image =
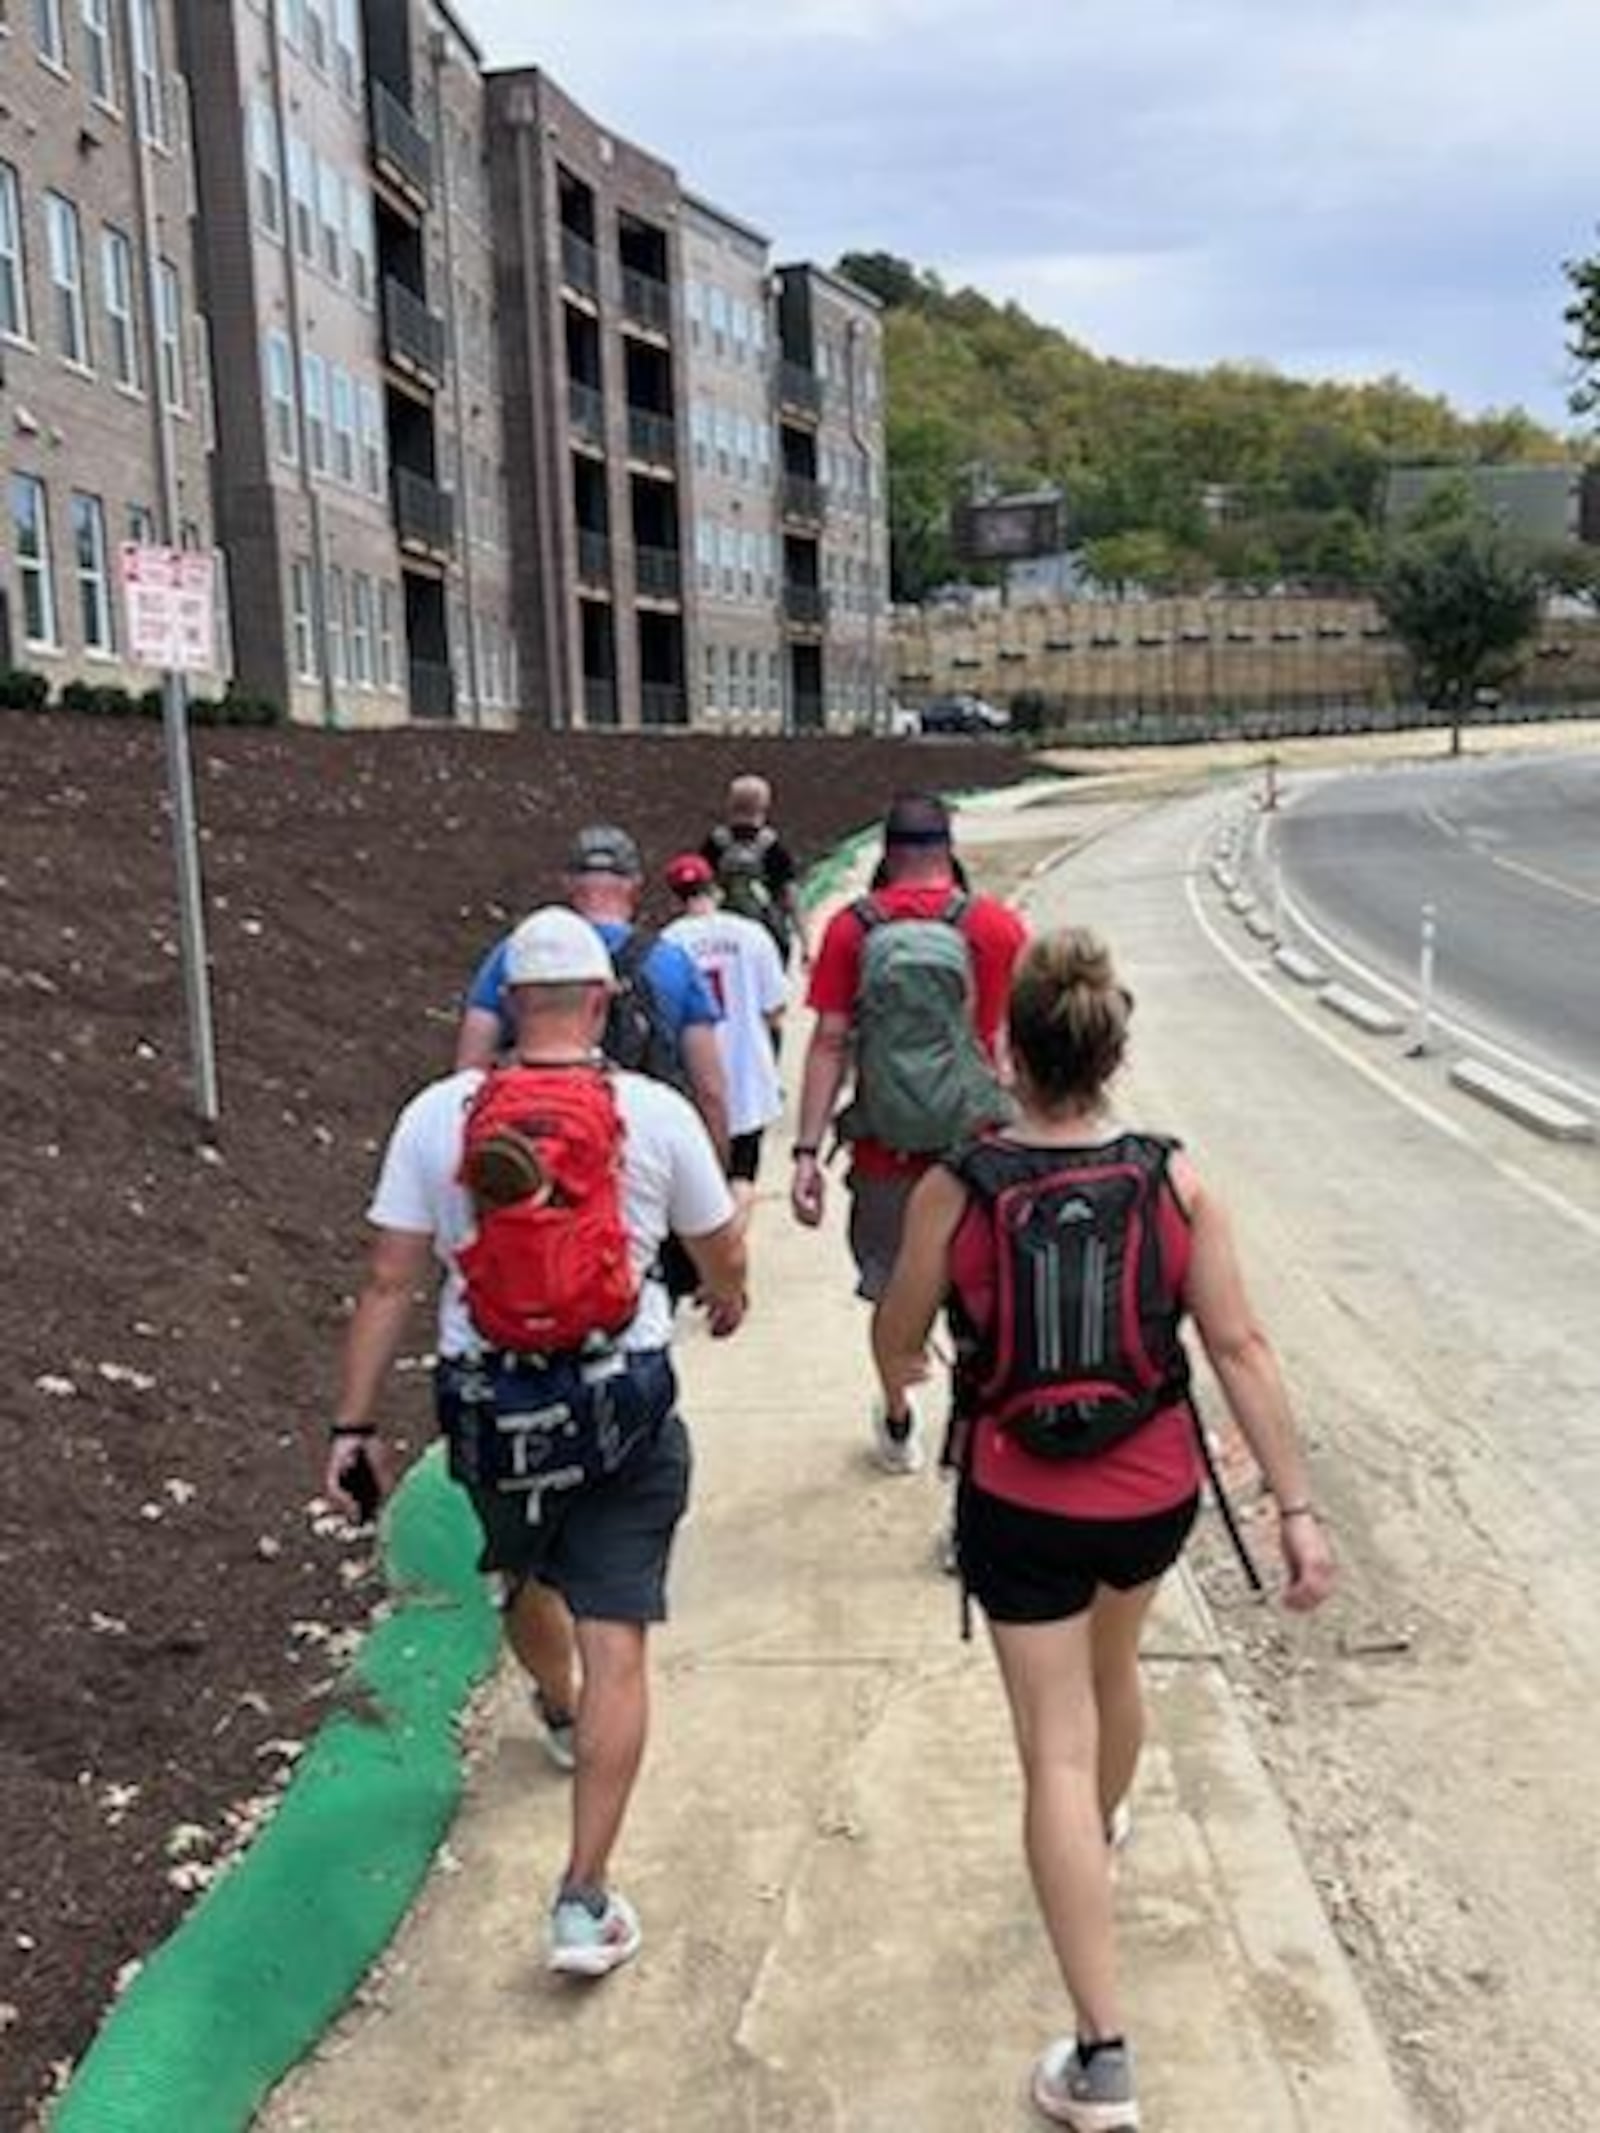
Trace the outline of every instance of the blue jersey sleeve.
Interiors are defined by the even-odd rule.
[[[504,1016],[504,975],[508,943],[503,938],[484,956],[472,978],[466,997],[466,1007]]]
[[[678,943],[658,939],[647,958],[645,968],[676,1035],[693,1026],[715,1025],[723,1018],[713,996],[694,961]]]

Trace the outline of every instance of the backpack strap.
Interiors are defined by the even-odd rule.
[[[647,929],[634,926],[626,939],[612,955],[613,966],[618,979],[636,987],[644,978],[644,966],[656,944],[656,936]]]
[[[860,926],[864,937],[890,921],[887,914],[874,896],[870,894],[859,898],[850,906],[851,911]]]
[[[958,886],[953,892],[939,915],[941,921],[965,933],[965,920],[971,908],[972,899],[965,889]]]

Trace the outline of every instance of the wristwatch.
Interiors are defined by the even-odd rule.
[[[792,1159],[796,1161],[807,1158],[816,1159],[820,1153],[819,1145],[812,1143],[795,1142],[792,1149]]]

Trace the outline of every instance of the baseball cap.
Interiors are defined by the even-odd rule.
[[[716,877],[710,863],[699,853],[687,852],[678,855],[669,862],[665,870],[665,878],[668,888],[677,894],[687,895],[712,886]]]
[[[614,970],[606,945],[593,925],[565,906],[546,906],[524,919],[509,937],[505,965],[505,981],[508,986],[614,982]]]
[[[641,879],[644,871],[638,845],[626,831],[614,825],[600,824],[586,827],[577,834],[569,854],[568,872],[572,874],[608,874],[630,879]]]

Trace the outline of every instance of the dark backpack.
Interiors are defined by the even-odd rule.
[[[998,1140],[977,1143],[951,1159],[949,1166],[990,1220],[993,1239],[995,1283],[992,1323],[980,1334],[956,1307],[959,1350],[958,1405],[966,1415],[990,1417],[1035,1455],[1061,1459],[1091,1456],[1115,1444],[1188,1395],[1190,1370],[1179,1332],[1181,1310],[1168,1276],[1159,1220],[1175,1141],[1131,1133],[1102,1148],[1028,1148]]]
[[[612,956],[616,986],[600,1044],[605,1056],[615,1065],[686,1092],[688,1084],[679,1042],[645,966],[658,941],[656,935],[636,926]]]
[[[778,841],[777,832],[769,825],[762,826],[754,838],[740,839],[728,825],[719,825],[712,833],[710,840],[715,852],[716,880],[723,907],[734,914],[755,920],[766,928],[782,951],[788,947],[789,930],[787,916],[773,893],[768,876],[768,858]]]

